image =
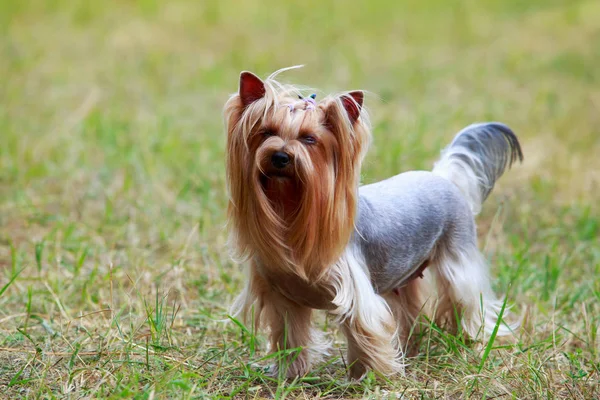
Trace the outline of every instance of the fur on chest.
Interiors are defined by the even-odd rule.
[[[335,296],[333,289],[327,278],[321,279],[317,282],[310,282],[296,275],[290,273],[262,270],[260,273],[268,283],[269,289],[280,294],[292,302],[315,309],[330,310],[335,307],[332,302]]]

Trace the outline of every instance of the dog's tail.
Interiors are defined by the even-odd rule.
[[[461,191],[470,205],[473,214],[477,214],[499,177],[517,160],[522,161],[523,157],[519,141],[510,128],[503,124],[493,122],[470,125],[458,133],[451,143],[442,153],[440,160],[435,164],[433,172],[453,182]],[[497,322],[500,317],[506,320],[507,314],[503,315],[504,303],[494,293],[491,286],[486,260],[477,248],[475,236],[470,244],[463,241],[451,249],[441,250],[434,270],[440,279],[438,285],[442,297],[448,296],[461,305],[463,329],[474,339],[482,329],[485,337],[492,336],[495,329],[498,335],[505,335],[516,329],[519,323],[509,324]],[[448,302],[441,301],[442,310],[436,310],[441,314],[452,314],[451,308],[443,308]]]
[[[501,123],[491,122],[470,125],[459,132],[448,147],[442,151],[440,160],[434,165],[433,173],[448,179],[456,185],[466,197],[471,207],[473,214],[478,214],[483,203],[504,171],[508,168],[517,160],[522,161],[523,156],[520,144],[514,132],[507,126]]]

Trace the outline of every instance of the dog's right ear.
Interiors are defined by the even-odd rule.
[[[262,98],[265,94],[265,87],[263,81],[251,72],[243,71],[240,76],[239,95],[243,105],[245,107],[258,100]]]

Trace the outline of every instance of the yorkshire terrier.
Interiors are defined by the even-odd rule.
[[[241,72],[238,93],[232,95],[225,105],[227,132],[227,180],[230,199],[228,210],[231,246],[236,260],[249,262],[249,277],[245,287],[232,306],[231,315],[245,317],[252,309],[256,329],[263,321],[269,329],[270,346],[273,351],[301,348],[299,353],[289,357],[284,373],[289,377],[304,375],[328,350],[321,332],[311,326],[312,310],[327,310],[339,323],[348,343],[347,359],[350,377],[360,379],[370,368],[385,375],[403,371],[405,350],[421,313],[427,311],[434,322],[457,330],[459,324],[469,337],[509,334],[518,326],[502,320],[503,302],[492,291],[486,260],[478,249],[474,217],[504,171],[523,156],[517,137],[507,126],[500,123],[472,124],[458,133],[431,170],[406,172],[377,183],[359,187],[361,165],[371,139],[369,120],[363,105],[363,91],[353,91],[316,101],[315,96],[303,97],[297,87],[278,83],[275,79],[280,70],[263,80],[249,72]]]

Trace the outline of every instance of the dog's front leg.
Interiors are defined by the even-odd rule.
[[[369,368],[386,375],[401,372],[403,367],[400,361],[401,353],[398,346],[397,329],[397,324],[393,315],[385,300],[375,292],[360,253],[350,248],[332,268],[330,275],[331,282],[335,296],[332,302],[335,308],[332,312],[340,323],[348,342],[348,352],[349,374],[352,379],[361,379]]]
[[[270,352],[281,352],[282,356],[272,367],[270,373],[277,376],[281,368],[288,377],[301,376],[307,373],[312,363],[319,361],[322,356],[328,353],[329,344],[325,340],[323,333],[311,328],[311,309],[293,302],[281,294],[275,284],[259,272],[259,263],[255,261],[250,264],[249,276],[245,287],[232,306],[230,315],[237,316],[243,316],[245,322],[248,322],[248,315],[253,311],[254,329],[257,330],[264,325],[268,330],[270,341]],[[297,348],[303,348],[299,351],[290,351]]]
[[[272,374],[277,375],[282,368],[286,377],[304,376],[309,370],[311,365],[311,355],[309,349],[311,338],[311,319],[312,309],[296,304],[278,293],[272,291],[266,295],[264,306],[264,315],[265,321],[270,330],[270,348],[272,352],[281,352],[281,356],[271,370]],[[299,347],[298,351],[289,351]]]
[[[399,360],[400,354],[397,341],[394,318],[382,299],[366,309],[361,310],[365,314],[349,317],[343,322],[342,327],[348,343],[347,362],[348,360],[350,378],[360,380],[369,368],[386,375],[402,371],[402,366]]]

